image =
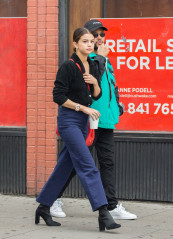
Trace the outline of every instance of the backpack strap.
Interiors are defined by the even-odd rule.
[[[74,62],[77,66],[81,72],[83,74],[82,70],[79,64],[74,61],[73,59],[68,59]]]

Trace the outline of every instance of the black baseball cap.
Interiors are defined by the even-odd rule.
[[[107,31],[109,30],[105,27],[103,25],[101,22],[95,19],[93,20],[89,20],[89,21],[85,23],[84,27],[91,31],[92,32],[100,28],[101,28],[106,31]]]

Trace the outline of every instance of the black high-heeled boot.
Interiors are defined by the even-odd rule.
[[[99,208],[99,215],[98,219],[99,225],[99,230],[101,231],[105,231],[105,227],[108,230],[115,229],[121,227],[121,225],[116,223],[115,222],[113,218],[107,209],[107,206],[103,206]]]
[[[35,213],[35,224],[38,224],[40,221],[40,216],[42,217],[45,222],[48,226],[60,226],[61,224],[52,220],[52,218],[50,214],[50,207],[40,204],[37,209]]]

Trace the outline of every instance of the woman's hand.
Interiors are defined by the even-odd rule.
[[[98,84],[98,82],[96,78],[90,74],[86,73],[84,73],[83,76],[85,83],[89,84],[93,84],[94,89],[93,96],[96,97],[100,94],[100,88]]]
[[[99,111],[83,105],[80,105],[80,111],[81,111],[86,114],[87,114],[93,118],[93,120],[97,119],[101,116],[100,115]],[[68,99],[67,100],[63,105],[63,106],[74,110],[76,109],[76,105],[77,103],[72,101]]]
[[[93,84],[93,86],[99,85],[98,84],[97,79],[90,74],[88,73],[84,73],[83,76],[85,83],[89,84]]]
[[[80,109],[83,113],[87,114],[93,118],[93,120],[97,119],[101,116],[100,115],[99,111],[88,107],[84,106],[82,106],[82,104]]]

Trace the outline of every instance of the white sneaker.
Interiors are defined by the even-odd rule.
[[[123,220],[133,220],[137,218],[137,217],[136,215],[131,213],[127,211],[126,211],[124,207],[122,207],[122,204],[116,206],[118,207],[114,209],[110,211],[109,211],[112,216],[114,219]]]
[[[63,204],[60,198],[58,198],[53,204],[50,208],[50,212],[51,216],[58,217],[58,218],[61,217],[66,217],[66,215],[63,211],[62,208]]]

